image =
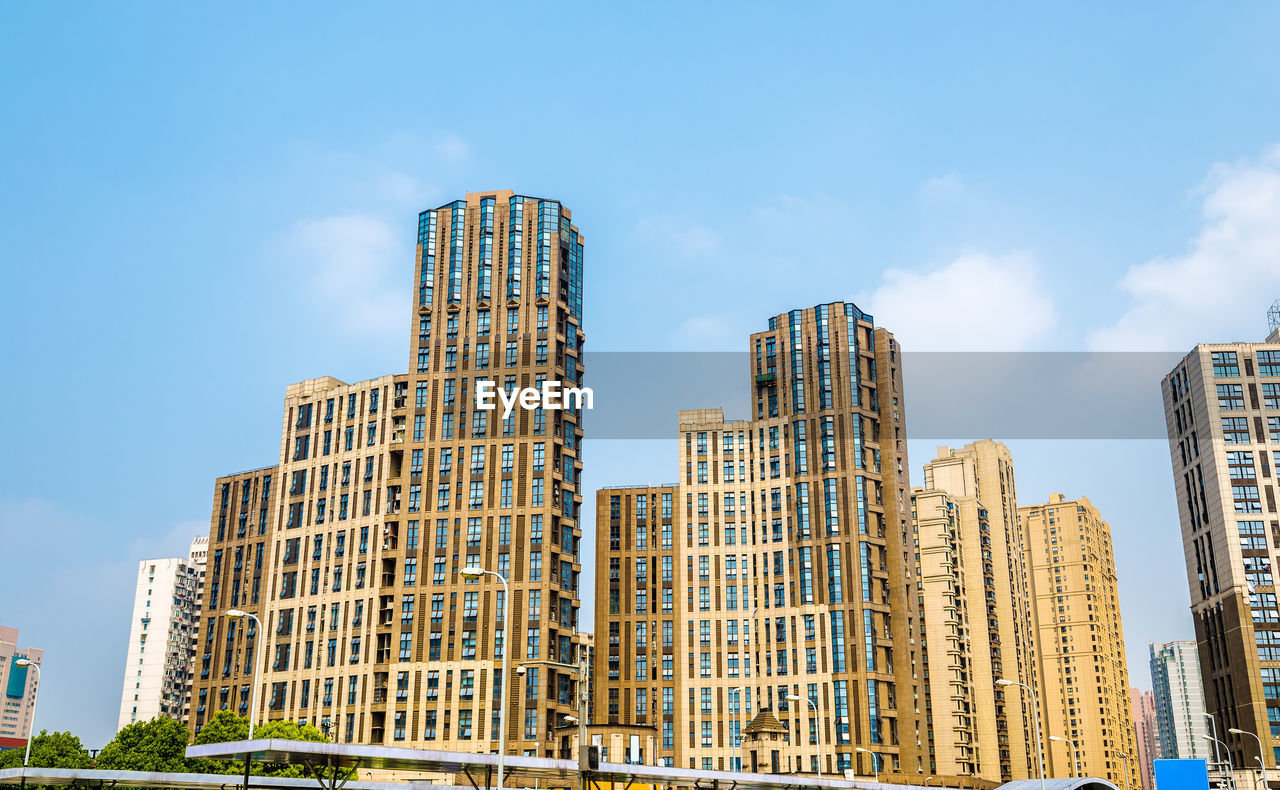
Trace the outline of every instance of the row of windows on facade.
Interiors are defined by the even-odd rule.
[[[426,414],[416,414],[412,426],[411,441],[416,443],[431,440],[445,441],[467,438],[469,425],[469,435],[474,438],[489,436],[513,437],[530,433],[537,435],[547,435],[547,410],[540,406],[532,410],[515,409],[505,418],[500,417],[500,411],[478,409],[471,413],[469,424],[466,412],[437,414],[439,431],[435,429],[437,420],[432,421],[432,430],[428,434]],[[578,408],[557,409],[552,424],[554,435],[564,439],[565,449],[572,451],[576,449],[578,428],[572,422],[568,430],[564,429],[564,417],[579,418]],[[490,434],[490,412],[496,415],[493,420],[494,432]]]
[[[529,363],[520,361],[521,341],[507,341],[500,347],[495,342],[492,347],[488,341],[478,341],[474,348],[474,365],[471,356],[472,347],[467,343],[462,344],[460,353],[457,345],[448,344],[444,346],[442,372],[452,372],[472,370],[487,370],[493,368],[518,368]],[[556,342],[554,348],[554,360],[557,367],[564,366],[563,384],[570,385],[580,383],[577,357],[566,353],[566,344]],[[549,361],[550,340],[539,339],[533,342],[533,366],[547,366]],[[416,353],[416,372],[420,374],[432,373],[430,346],[420,345]],[[501,364],[495,359],[494,353],[502,351]]]
[[[457,312],[450,312],[445,319],[445,339],[449,341],[457,340],[460,332],[467,337],[471,332],[471,310],[467,309]],[[475,334],[479,336],[490,335],[492,326],[491,311],[487,308],[477,308],[475,312]],[[516,306],[504,309],[505,331],[509,336],[520,333],[520,308]],[[418,318],[418,343],[424,345],[430,342],[433,328],[432,315],[425,315]],[[549,332],[549,306],[535,306],[535,331],[540,332]],[[558,318],[557,331],[563,334],[565,326],[563,312]]]
[[[709,546],[713,527],[718,541],[723,535],[724,545],[734,545],[740,537],[743,545],[783,540],[783,518],[777,517],[770,522],[747,520],[747,516],[756,514],[755,499],[740,491],[743,525],[707,522],[697,522],[698,546]],[[813,536],[810,519],[810,484],[801,481],[793,486],[760,489],[760,514],[790,512],[786,520],[786,533],[803,540]],[[858,534],[884,536],[879,514],[868,510],[868,483],[874,493],[873,505],[882,506],[880,483],[858,476],[853,480]],[[827,536],[840,535],[840,489],[844,480],[824,479],[822,483],[822,522]],[[716,494],[698,493],[697,498],[697,519],[711,519],[713,496],[717,517],[723,501],[723,517],[728,518],[737,516],[737,496],[733,493]],[[651,533],[657,539],[659,525],[636,524],[635,539],[630,549],[645,550]],[[694,494],[686,494],[686,536],[691,546],[694,526]],[[621,550],[621,523],[610,523],[610,550]],[[660,525],[663,548],[670,548],[672,525],[666,522]],[[611,521],[620,519],[620,506],[611,501]],[[662,519],[671,518],[665,501]],[[644,517],[637,513],[636,520]]]
[[[369,661],[362,649],[365,635],[357,634],[348,637],[276,643],[270,669],[275,672],[292,672],[359,664]],[[454,643],[452,631],[446,644],[442,631],[433,630],[426,636],[426,661],[452,660],[473,661],[502,660],[505,649],[505,628],[493,629],[493,654],[491,658],[478,653],[477,630],[462,629],[460,642]],[[572,635],[557,633],[554,628],[547,628],[548,644],[542,642],[543,628],[530,627],[525,629],[524,661],[546,659],[568,663],[574,662]],[[374,663],[391,663],[393,658],[402,664],[423,660],[415,655],[414,632],[402,632],[399,637],[398,653],[393,653],[392,634],[377,634]],[[254,642],[247,641],[243,655],[236,653],[234,635],[231,631],[222,656],[221,676],[225,678],[240,672],[242,658],[244,667],[252,667]],[[553,620],[557,614],[566,628],[576,629],[577,608],[567,599],[560,599],[560,607],[552,607]],[[202,656],[201,679],[209,679],[213,667],[214,655],[208,643]],[[362,602],[356,602],[354,621],[362,619]],[[475,622],[477,617],[473,608],[471,615],[464,614],[464,623]],[[442,628],[442,624],[433,614],[432,629]],[[477,606],[473,599],[465,605]],[[529,622],[537,622],[531,615]]]
[[[565,481],[552,480],[548,498],[546,480],[541,476],[532,478],[527,489],[515,490],[515,482],[509,478],[498,480],[497,503],[485,504],[486,481],[490,486],[493,481],[473,480],[465,487],[460,481],[455,488],[452,483],[442,482],[435,486],[436,498],[423,497],[423,484],[410,483],[406,510],[410,514],[433,510],[444,512],[455,510],[513,509],[517,507],[540,508],[546,506],[562,511],[567,520],[576,520],[580,504],[573,499],[575,484],[573,467],[569,466]],[[358,515],[351,507],[351,494],[343,493],[319,498],[313,502],[292,502],[288,506],[285,528],[303,526],[307,521],[310,505],[314,505],[314,524],[323,524],[333,513],[338,521],[380,514],[380,496],[377,500],[371,488],[357,494],[361,497]],[[388,488],[388,515],[400,514],[399,485]],[[572,459],[566,459],[567,467]]]
[[[326,425],[334,422],[336,415],[340,415],[345,411],[346,420],[353,420],[360,416],[376,416],[379,412],[380,397],[385,388],[376,387],[365,391],[332,397],[325,400],[323,421]],[[298,404],[294,424],[295,430],[303,430],[312,427],[313,407],[318,406],[319,402],[315,404],[309,403]],[[396,395],[400,395],[407,383],[396,382]],[[367,399],[367,410],[363,407]]]
[[[392,739],[396,741],[415,740],[468,740],[485,737],[483,732],[475,732],[472,724],[485,721],[485,709],[458,709],[456,736],[451,736],[452,710],[447,709],[442,712],[432,709],[417,711],[396,710],[391,712],[392,724]],[[532,705],[525,708],[523,734],[525,740],[550,739],[554,726],[551,721],[559,720],[561,715],[550,709],[544,712]],[[363,738],[363,732],[356,729],[357,713],[314,715],[311,722],[327,734],[333,732],[333,721],[345,721],[345,741],[350,743]],[[286,689],[273,686],[268,706],[273,711],[285,710]],[[499,737],[500,712],[496,708],[490,711],[490,739],[496,741]],[[243,687],[239,709],[241,715],[248,715],[248,687]],[[225,687],[220,693],[220,710],[231,709]],[[380,731],[371,731],[370,736],[379,743],[386,734]],[[203,698],[197,708],[197,717],[203,717],[206,706]],[[545,734],[539,732],[539,721],[547,722]],[[408,730],[407,723],[412,716],[414,722],[412,736]],[[422,722],[421,736],[417,735],[419,714]],[[320,701],[320,693],[318,689],[313,696],[315,703]],[[304,713],[308,706],[303,703],[298,712]],[[308,723],[305,715],[299,723]],[[537,750],[527,750],[527,754],[531,755]],[[332,689],[325,696],[332,698]],[[362,723],[364,714],[359,714]],[[442,721],[443,727],[437,728]]]
[[[345,558],[348,534],[355,543],[356,534],[354,530],[311,536],[311,561],[317,563],[332,558],[339,559]],[[218,547],[213,554],[208,608],[216,608],[221,579],[224,549]],[[559,548],[577,561],[579,541],[569,525],[557,525]],[[301,557],[302,538],[285,539],[281,566],[297,564]],[[467,518],[467,547],[480,547],[483,530],[481,518]],[[448,549],[449,519],[436,519],[435,548],[440,551]],[[498,520],[498,545],[509,545],[511,540],[511,516],[500,516]],[[531,544],[543,541],[543,514],[534,514],[529,517]],[[541,580],[542,551],[530,553],[529,566],[529,581]],[[407,521],[406,550],[415,550],[419,548],[418,521]],[[235,559],[229,569],[237,576],[245,566],[245,547],[235,547],[232,555]],[[416,584],[417,557],[406,560],[404,585]],[[363,556],[369,552],[369,526],[359,528],[358,554]],[[319,566],[311,569],[311,594],[319,594],[322,588]],[[364,587],[367,564],[360,560],[355,567],[357,589]],[[444,584],[444,557],[436,557],[434,584]],[[333,591],[341,591],[345,565],[334,569]],[[254,564],[255,571],[260,575],[263,565],[264,544],[258,543]],[[498,560],[499,572],[507,576],[509,553],[501,552]],[[456,539],[461,537],[461,519],[454,519],[453,533]],[[467,562],[479,566],[479,554],[468,552]],[[324,566],[324,588],[328,588],[329,568]],[[562,576],[570,563],[562,561],[560,567]],[[289,580],[291,593],[297,579],[294,575]],[[254,556],[253,548],[249,547],[250,559]],[[395,580],[383,580],[390,585]]]
[[[1214,377],[1239,377],[1241,373],[1239,354],[1235,351],[1212,351],[1211,356],[1211,364]],[[1260,350],[1256,352],[1257,366],[1257,375],[1265,377],[1280,377],[1280,350]],[[1253,361],[1246,356],[1244,360],[1245,376],[1253,376]]]
[[[1245,417],[1229,417],[1222,419],[1222,429],[1224,442],[1228,444],[1247,444],[1252,443],[1250,432],[1250,420]],[[1280,444],[1280,417],[1267,417],[1266,422],[1266,428],[1264,432],[1262,418],[1254,418],[1254,426],[1257,430],[1257,443],[1263,444],[1267,443]]]
[[[312,434],[294,436],[294,448],[291,460],[296,461],[308,460],[311,456]],[[341,437],[341,451],[350,452],[361,446],[360,426],[349,426],[343,430]],[[379,421],[373,420],[363,427],[363,446],[372,447],[385,442],[385,434],[379,440]],[[317,433],[321,452],[318,455],[327,456],[334,452],[334,433],[332,429],[325,429]],[[385,419],[381,423],[385,428]]]
[[[847,419],[855,469],[868,469],[867,452],[863,441],[878,442],[878,423],[856,414],[841,417],[820,417],[816,421],[823,470],[837,469],[837,425],[840,419]],[[787,425],[756,428],[760,452],[784,450],[794,451],[796,474],[809,474],[808,451],[809,420],[801,419]],[[755,450],[744,438],[744,431],[738,431],[737,451],[734,450],[733,431],[721,433],[721,455],[739,455],[754,454]],[[692,432],[686,432],[684,454],[686,470],[690,470],[695,454]],[[696,457],[708,456],[708,432],[697,432]],[[727,483],[732,481],[734,458],[722,461]],[[881,467],[879,450],[872,447],[870,467],[879,472]],[[708,461],[699,460],[699,483],[707,482]],[[776,456],[769,459],[776,478],[779,460]],[[760,475],[763,480],[766,459],[762,456],[759,460]],[[746,459],[736,459],[740,470],[746,467]],[[788,471],[791,467],[789,454],[784,454]],[[710,448],[714,451],[714,431]],[[749,429],[745,434],[749,440],[752,433]]]
[[[572,568],[578,558],[572,554],[567,559],[555,552],[547,552],[550,562],[550,581],[566,591],[577,592],[579,573]],[[455,553],[451,564],[444,555],[435,557],[432,566],[432,585],[441,586],[456,580],[461,567],[480,567],[480,553],[467,553],[465,565],[459,565],[459,556]],[[333,568],[333,586],[328,585],[327,572],[322,582],[321,568],[317,567],[310,570],[310,595],[321,595],[328,591],[339,592],[343,589],[343,567]],[[543,579],[543,550],[529,551],[523,582],[537,582]],[[281,575],[278,599],[284,601],[298,596],[299,571],[284,571]],[[419,560],[415,557],[404,559],[399,584],[407,587],[416,585]],[[382,571],[382,586],[389,586],[397,582],[393,561],[385,559]],[[499,552],[497,572],[505,578],[509,575],[510,565],[508,552]],[[363,589],[365,582],[365,564],[358,563],[353,589]]]
[[[332,558],[340,559],[346,556],[347,536],[355,541],[356,529],[314,535],[309,538],[285,538],[284,553],[278,565],[295,565],[302,556],[303,541],[309,541],[311,545],[310,559],[315,563]],[[462,518],[452,518],[452,531],[449,518],[437,518],[435,522],[434,547],[439,554],[450,547],[449,538],[452,533],[455,549],[463,537]],[[577,557],[580,541],[572,525],[553,519],[551,542],[562,551]],[[485,526],[486,520],[492,528],[494,517],[467,517],[465,537],[467,547],[480,547],[488,531]],[[544,539],[544,514],[537,513],[528,515],[528,542],[541,544]],[[496,544],[500,546],[510,545],[512,538],[512,516],[500,514],[497,518]],[[405,521],[405,550],[414,551],[420,549],[420,527],[418,518]],[[399,522],[388,522],[383,527],[384,550],[398,548]],[[358,554],[363,555],[369,552],[369,526],[359,528]],[[236,548],[235,570],[240,571],[242,548]],[[221,548],[215,551],[215,571],[221,568]],[[424,522],[429,534],[431,521]],[[257,565],[261,568],[261,555]]]

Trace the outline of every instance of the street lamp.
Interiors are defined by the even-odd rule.
[[[862,747],[856,747],[855,752],[865,753],[872,755],[874,775],[874,779],[878,784],[878,777],[880,765],[880,755],[877,753]]]
[[[1214,714],[1206,712],[1204,715],[1210,722],[1212,729],[1212,737],[1206,735],[1205,738],[1213,741],[1214,745],[1214,757],[1215,764],[1220,771],[1221,757],[1218,748],[1220,742],[1217,738],[1216,721]]]
[[[1226,761],[1228,772],[1233,771],[1233,766],[1229,747],[1226,744],[1214,737],[1206,734],[1202,736],[1205,739],[1213,741],[1215,745],[1215,753],[1217,753],[1219,744],[1225,750],[1226,756]],[[1219,761],[1218,766],[1219,766],[1218,770],[1221,771],[1221,764]]]
[[[818,755],[818,763],[817,776],[822,777],[822,764],[823,760],[822,749],[822,723],[820,719],[816,702],[811,698],[803,698],[797,695],[786,695],[787,701],[798,702],[805,701],[813,708],[815,720],[815,729]]]
[[[260,668],[259,654],[263,651],[258,649],[258,642],[262,640],[263,630],[261,620],[255,615],[239,609],[231,609],[224,614],[234,622],[249,617],[256,625],[253,658],[253,682],[248,720],[248,733],[247,740],[253,740],[254,718],[258,703]],[[244,771],[244,789],[248,790],[250,771],[250,752],[246,749]],[[246,641],[248,636],[246,628]]]
[[[1016,686],[1027,690],[1032,699],[1033,715],[1040,775],[1041,790],[1045,790],[1045,781],[1044,764],[1038,713],[1038,703],[1035,692],[1028,685],[1000,677],[995,684],[1002,687]]]
[[[1124,769],[1125,790],[1129,790],[1128,754],[1124,752],[1116,752],[1123,760]]]
[[[497,771],[497,790],[503,790],[507,731],[506,724],[506,716],[509,703],[506,692],[509,684],[508,663],[511,650],[510,639],[511,617],[511,598],[509,584],[505,576],[496,572],[469,565],[458,572],[465,581],[478,581],[483,575],[490,575],[502,582],[504,590],[503,651],[501,701],[499,724],[500,728],[500,747]]]
[[[40,665],[25,657],[15,659],[14,666],[21,667],[31,667],[35,669],[36,675],[36,683],[33,691],[32,706],[29,724],[29,728],[23,764],[24,772],[23,783],[25,787],[25,773],[29,763],[31,744],[35,731],[34,724],[36,708],[38,697],[40,674]]]
[[[1269,788],[1268,779],[1266,771],[1265,762],[1262,758],[1262,743],[1259,737],[1256,733],[1250,732],[1235,728],[1230,728],[1227,732],[1237,735],[1247,735],[1251,737],[1258,743],[1259,755],[1259,760],[1262,770],[1263,788]]]
[[[239,609],[231,609],[224,613],[231,620],[237,621],[247,617],[256,623],[255,642],[253,657],[253,685],[251,693],[251,704],[248,719],[248,740],[253,740],[254,716],[257,709],[258,699],[260,664],[258,658],[261,651],[256,648],[262,634],[262,624],[259,618],[255,615]]]
[[[749,690],[747,686],[740,686],[730,689],[739,694],[739,711],[740,727],[738,741],[738,747],[739,771],[745,771],[744,764],[744,748],[746,717],[746,705],[744,699]]]
[[[1080,767],[1078,759],[1078,753],[1075,745],[1071,740],[1058,736],[1049,736],[1049,741],[1066,743],[1070,747],[1072,756],[1072,764],[1074,767],[1074,777],[1080,778]]]
[[[935,778],[934,776],[930,776],[925,779],[923,786],[928,786],[929,782]]]

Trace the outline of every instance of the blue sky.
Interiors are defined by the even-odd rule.
[[[271,463],[277,457],[280,401],[287,383],[323,374],[353,380],[405,369],[415,212],[479,189],[505,188],[563,199],[587,238],[586,328],[591,350],[740,349],[770,315],[819,302],[853,298],[915,350],[1186,349],[1197,340],[1261,338],[1266,306],[1280,294],[1280,61],[1273,43],[1280,7],[1246,4],[816,5],[789,12],[768,4],[520,5],[142,4],[0,5],[0,235],[4,257],[0,401],[11,466],[0,480],[0,620],[48,651],[39,726],[73,730],[100,746],[115,728],[136,560],[179,551],[207,523],[215,475]],[[1185,578],[1165,442],[1012,442],[1022,502],[1061,492],[1092,497],[1115,530],[1131,671],[1144,684],[1146,641],[1190,636]],[[588,447],[587,486],[672,478],[673,444],[598,441]],[[915,437],[914,473],[944,437]],[[1249,287],[1222,287],[1228,276],[1248,277]]]

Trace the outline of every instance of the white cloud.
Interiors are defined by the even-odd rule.
[[[964,182],[956,172],[949,172],[941,176],[937,176],[927,179],[922,183],[918,191],[918,197],[922,202],[929,203],[943,202],[956,199],[964,195],[965,189]]]
[[[715,253],[721,246],[721,235],[712,228],[686,221],[671,214],[642,218],[637,221],[634,234],[639,239],[650,245],[682,258],[693,259],[704,257]]]
[[[908,351],[1011,351],[1035,348],[1056,325],[1056,312],[1051,298],[1039,281],[1036,262],[1028,255],[1019,253],[997,256],[980,253],[967,253],[938,269],[922,272],[891,269],[885,272],[882,284],[872,294],[859,300],[876,318],[876,323],[890,328]]]
[[[685,320],[670,333],[671,347],[682,350],[703,351],[740,351],[746,349],[746,336],[732,320],[724,316],[712,315],[697,315]]]
[[[408,310],[404,279],[412,264],[413,250],[405,241],[405,234],[394,229],[384,220],[364,214],[347,214],[299,221],[286,231],[279,243],[281,251],[306,282],[318,307],[345,329],[364,335],[391,337],[401,330]]]
[[[449,163],[460,163],[470,156],[470,145],[465,139],[455,134],[445,134],[433,145],[433,150],[440,158]]]
[[[1131,304],[1118,320],[1091,333],[1090,347],[1106,350],[1184,350],[1199,342],[1259,339],[1266,335],[1265,308],[1280,295],[1280,145],[1256,161],[1216,166],[1202,188],[1204,196],[1202,227],[1183,254],[1173,257],[1160,257],[1130,267],[1119,286],[1131,297]]]

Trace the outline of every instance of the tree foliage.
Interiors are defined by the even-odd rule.
[[[32,739],[29,766],[34,767],[61,768],[91,768],[91,760],[84,750],[79,738],[68,732],[50,732],[42,730]],[[0,752],[0,769],[22,767],[26,748],[16,748]]]
[[[112,741],[107,744],[97,757],[97,767],[106,770],[119,770],[161,772],[183,772],[189,770],[185,753],[188,741],[188,732],[185,726],[176,720],[161,715],[151,720],[136,722],[121,729]]]
[[[243,763],[225,760],[188,759],[185,753],[190,738],[186,726],[175,719],[160,716],[148,721],[135,722],[121,729],[93,761],[83,748],[80,740],[69,732],[41,732],[33,738],[30,763],[31,767],[72,768],[177,773],[181,772],[238,774],[243,772]],[[248,720],[228,711],[217,711],[204,725],[194,739],[195,744],[221,743],[248,739]],[[254,737],[323,742],[329,740],[313,725],[280,720],[266,722],[254,728]],[[251,764],[251,774],[297,777],[306,775],[303,766],[255,762]],[[0,753],[0,768],[22,767],[24,749],[10,749]]]

